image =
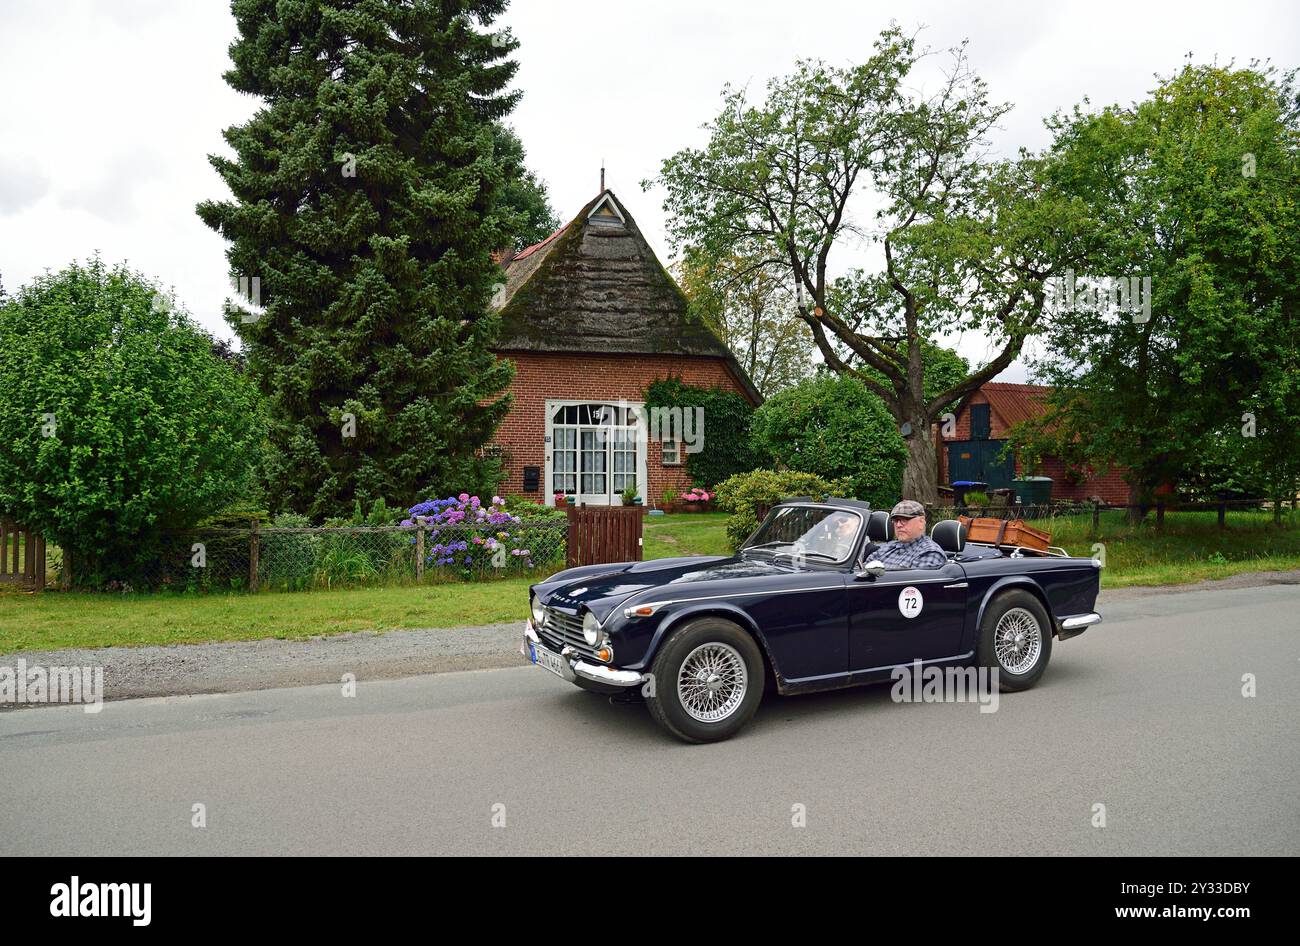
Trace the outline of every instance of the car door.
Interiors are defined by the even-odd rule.
[[[745,609],[763,634],[773,660],[783,678],[793,685],[810,685],[820,682],[830,683],[838,679],[846,681],[849,669],[847,600],[845,596],[846,575],[841,571],[829,569],[807,569],[782,579],[779,590],[758,595],[745,603]]]
[[[957,655],[961,644],[966,612],[968,587],[964,570],[958,563],[950,563],[941,568],[924,568],[889,571],[877,579],[850,580],[846,585],[846,597],[849,620],[849,662],[854,673],[909,663],[915,660],[929,661]]]

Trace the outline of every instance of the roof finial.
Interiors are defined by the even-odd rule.
[[[600,172],[600,193],[605,193],[605,167],[603,157]]]

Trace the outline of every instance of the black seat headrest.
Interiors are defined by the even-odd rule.
[[[966,542],[966,528],[957,520],[945,520],[936,523],[932,530],[932,539],[946,552],[954,553],[961,552]]]
[[[889,513],[883,510],[874,510],[870,515],[868,523],[868,536],[871,541],[879,543],[892,540],[895,536]]]

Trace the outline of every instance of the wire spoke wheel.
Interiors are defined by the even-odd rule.
[[[994,632],[994,651],[999,664],[1009,674],[1023,674],[1031,670],[1036,664],[1042,651],[1042,629],[1034,615],[1025,608],[1016,607],[1009,610],[999,619]]]
[[[745,663],[740,653],[728,644],[715,641],[703,644],[692,650],[682,662],[677,679],[677,694],[682,707],[693,719],[703,722],[718,722],[730,716],[741,706],[747,690],[748,680]]]

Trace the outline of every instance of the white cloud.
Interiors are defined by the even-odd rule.
[[[38,160],[30,156],[0,155],[0,217],[15,214],[37,203],[49,190],[50,180],[40,167]]]

